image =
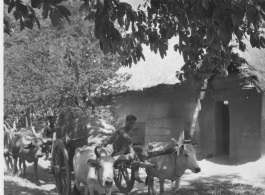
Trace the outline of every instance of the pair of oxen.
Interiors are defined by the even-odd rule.
[[[45,153],[47,139],[40,133],[36,133],[33,126],[31,130],[25,129],[20,129],[18,132],[15,127],[11,128],[7,128],[5,125],[4,132],[4,155],[6,167],[10,172],[13,168],[13,174],[16,174],[18,170],[17,165],[19,159],[19,167],[21,171],[21,166],[23,163],[23,177],[26,178],[26,160],[29,164],[34,162],[34,181],[38,186],[40,183],[38,177],[37,171],[38,163],[38,158],[42,157],[44,151]],[[13,163],[11,162],[13,158]]]
[[[115,161],[123,160],[127,157],[120,155],[114,155],[112,144],[105,147],[95,146],[84,146],[81,148],[77,148],[73,159],[73,163],[75,178],[74,194],[79,195],[81,190],[80,183],[82,183],[85,187],[84,195],[89,195],[94,195],[94,191],[100,194],[106,193],[106,195],[110,195],[114,184],[114,165]],[[155,194],[154,183],[154,177],[158,177],[160,184],[160,193],[164,193],[164,184],[165,180],[175,181],[175,193],[178,194],[179,190],[180,179],[187,169],[191,170],[193,173],[197,173],[201,171],[196,159],[196,152],[191,141],[184,141],[184,133],[182,133],[178,142],[173,137],[169,143],[150,143],[140,151],[142,154],[138,153],[138,155],[146,156],[145,151],[152,152],[165,150],[170,148],[174,148],[173,152],[170,154],[152,157],[147,160],[150,163],[155,165],[155,167],[147,167],[146,170],[147,174],[146,183],[148,186],[148,195],[152,189],[153,194]]]

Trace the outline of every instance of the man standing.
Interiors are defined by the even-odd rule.
[[[45,159],[47,160],[49,156],[49,154],[51,150],[52,141],[53,137],[53,133],[55,132],[55,116],[47,116],[48,124],[49,125],[45,127],[45,128],[41,130],[41,132],[43,136],[43,137],[47,139],[47,142],[45,143],[46,147],[46,157]]]

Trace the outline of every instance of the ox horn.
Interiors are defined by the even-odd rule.
[[[13,129],[16,129],[16,122],[14,120],[13,125]]]
[[[38,137],[37,133],[36,133],[34,125],[33,127],[32,125],[31,129],[35,137]]]
[[[116,146],[113,145],[113,151],[111,155],[113,157],[116,153],[117,149]]]
[[[47,138],[45,137],[43,137],[42,141],[44,142],[42,143],[47,143]]]
[[[32,137],[28,136],[23,136],[22,139],[22,143],[26,145],[29,145],[32,141]]]
[[[100,146],[96,146],[94,150],[94,154],[95,153],[97,158],[100,158],[100,154],[99,154],[97,149],[101,147]]]
[[[192,142],[189,138],[189,140],[184,140],[184,144],[192,144]]]

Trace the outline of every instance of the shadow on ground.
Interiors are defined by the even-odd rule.
[[[54,184],[54,179],[52,175],[48,173],[48,167],[43,167],[40,165],[38,165],[38,177],[42,187],[42,185],[45,185]],[[27,168],[26,179],[31,182],[34,183],[34,163],[33,163],[27,166]],[[47,165],[49,162],[50,161],[47,161]],[[22,177],[21,175],[20,177]]]
[[[209,177],[201,178],[197,180],[192,180],[188,182],[188,185],[185,185],[181,186],[180,190],[180,194],[191,195],[196,195],[194,194],[203,195],[213,194],[215,195],[219,194],[232,195],[264,195],[265,193],[265,189],[259,188],[249,185],[247,185],[239,183],[233,183],[230,181],[235,180],[242,181],[242,178],[236,174],[231,174],[229,175],[222,176],[218,175],[213,175]]]
[[[44,189],[34,188],[29,187],[25,186],[20,186],[18,182],[7,180],[5,180],[4,183],[4,194],[7,195],[53,195],[58,194],[54,191],[48,191]]]
[[[189,179],[195,174],[191,173],[187,173],[181,181],[179,194],[184,195],[265,195],[265,189],[239,183],[232,183],[231,180],[236,180],[240,181],[243,179],[239,175],[235,174],[226,175],[222,176],[218,175],[213,175],[209,177],[199,177],[195,179]],[[147,188],[144,184],[140,184],[136,183],[135,187],[133,189],[130,194],[131,195],[143,194],[144,195],[148,194],[147,192]],[[165,184],[165,195],[171,195],[175,194],[174,191],[174,183],[167,181]],[[157,194],[159,191],[159,184],[158,180],[155,180],[155,189]],[[120,195],[119,190],[114,190],[112,194]],[[141,173],[141,178],[143,179],[142,175]]]
[[[34,182],[34,165],[33,163],[29,164],[27,163],[26,179],[22,178],[22,172],[20,171],[15,175],[14,175],[10,172],[5,171],[4,178],[4,190],[5,195],[7,194],[14,195],[40,195],[49,195],[57,195],[57,192],[55,187],[54,180],[53,176],[48,173],[48,168],[50,164],[50,161],[44,161],[43,159],[39,159],[40,162],[38,166],[38,177],[41,185],[37,186]]]
[[[182,177],[180,185],[180,194],[183,195],[265,195],[265,188],[256,187],[251,185],[249,181],[245,181],[246,177],[241,176],[241,172],[235,173],[232,170],[237,166],[230,165],[228,159],[224,158],[222,159],[212,159],[212,163],[220,164],[219,165],[211,167],[211,163],[200,163],[205,166],[202,166],[202,172],[197,174],[191,173],[190,171],[186,171],[185,175]],[[28,164],[27,171],[27,178],[25,181],[20,177],[11,176],[5,174],[4,185],[5,195],[57,195],[53,176],[48,173],[48,168],[50,164],[50,161],[45,161],[41,158],[38,168],[39,179],[42,185],[36,186],[33,182],[33,164]],[[130,195],[147,194],[147,186],[135,182],[134,189],[128,194]],[[174,183],[167,181],[165,184],[165,191],[164,195],[174,195]],[[145,182],[146,174],[141,168],[140,175],[141,179]],[[115,185],[112,195],[121,195],[121,194]],[[157,194],[159,191],[159,183],[157,179],[155,181],[155,187]],[[265,182],[265,175],[258,175],[259,179]],[[228,165],[230,166],[218,166],[221,164]],[[250,164],[252,168],[250,171],[255,168]],[[218,168],[218,173],[214,170]]]
[[[259,158],[251,160],[243,161],[238,161],[229,159],[229,155],[222,155],[212,158],[208,158],[205,160],[216,164],[225,165],[230,165],[234,166],[243,165],[249,163],[254,162],[258,160],[259,160]],[[202,159],[201,159],[199,160],[204,160]]]

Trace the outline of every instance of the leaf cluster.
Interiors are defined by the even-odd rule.
[[[235,39],[240,50],[244,51],[247,47],[242,40],[248,37],[252,47],[265,48],[265,39],[260,30],[260,27],[265,18],[265,0],[145,0],[143,6],[139,6],[137,10],[133,10],[130,4],[116,0],[84,0],[79,9],[85,16],[85,20],[93,21],[95,26],[94,31],[94,35],[99,42],[99,47],[103,52],[104,55],[112,54],[119,55],[124,66],[131,66],[134,61],[135,65],[141,58],[145,60],[142,50],[142,44],[149,45],[151,50],[156,53],[159,53],[162,58],[167,55],[168,45],[168,40],[174,36],[178,36],[179,41],[174,47],[183,57],[185,63],[181,71],[176,74],[181,79],[191,76],[199,80],[207,79],[214,75],[221,73],[224,77],[228,75],[227,67],[231,65],[240,66],[244,60],[233,52],[233,47],[230,43]],[[20,20],[20,26],[22,30],[25,26],[31,29],[34,21],[38,23],[32,8],[41,9],[43,18],[50,16],[51,23],[55,26],[62,25],[63,17],[69,21],[70,12],[65,6],[59,5],[62,1],[61,0],[55,1],[31,0],[31,5],[24,5],[21,0],[6,0],[5,2],[8,6],[8,11],[15,9],[15,18]],[[5,19],[5,32],[10,33],[8,22]],[[123,29],[122,33],[119,28]]]
[[[41,32],[36,29],[30,30],[24,30],[19,33],[17,32],[10,37],[6,36],[4,46],[5,65],[4,76],[5,80],[4,87],[4,93],[5,113],[21,113],[31,106],[35,113],[51,111],[57,114],[68,107],[77,107],[86,111],[90,105],[89,99],[94,102],[93,107],[103,102],[94,100],[118,91],[117,86],[106,80],[113,79],[122,86],[122,80],[126,77],[118,77],[115,73],[120,66],[118,57],[114,55],[104,55],[100,50],[97,39],[93,37],[94,27],[90,22],[80,20],[79,13],[75,13],[72,19],[74,22],[70,25],[65,26],[55,29],[49,26],[45,27]],[[41,25],[44,27],[47,21],[40,21]]]

